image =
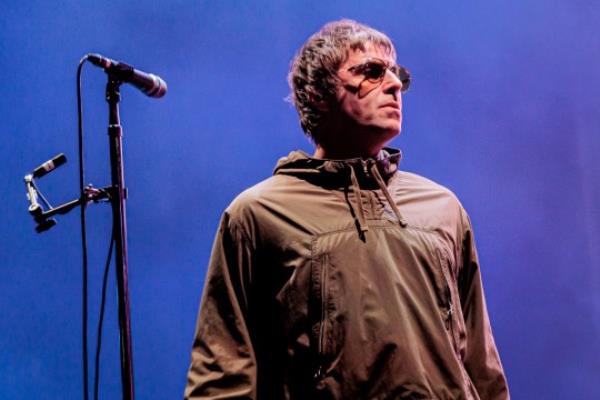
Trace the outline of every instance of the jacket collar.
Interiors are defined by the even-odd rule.
[[[356,173],[360,182],[371,180],[369,171],[372,165],[375,164],[380,175],[387,181],[398,169],[402,156],[401,150],[390,148],[384,148],[376,158],[356,158],[340,160],[328,159],[321,159],[313,158],[304,151],[293,151],[286,156],[280,159],[275,167],[274,174],[301,175],[311,175],[319,173],[332,178],[336,175],[343,174],[345,177],[349,167],[353,169]]]
[[[342,160],[320,159],[313,158],[303,151],[294,151],[279,160],[273,174],[291,175],[331,189],[342,186],[352,190],[355,197],[355,204],[349,203],[362,240],[365,240],[365,232],[369,230],[362,203],[361,187],[378,187],[382,192],[396,216],[398,222],[402,227],[406,227],[407,223],[397,206],[387,187],[387,183],[390,177],[396,173],[402,154],[398,149],[384,148],[376,158],[357,158]]]

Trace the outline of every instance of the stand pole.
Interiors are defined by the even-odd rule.
[[[134,394],[131,336],[128,289],[127,238],[125,205],[126,193],[124,181],[122,146],[122,128],[120,124],[119,107],[120,95],[119,88],[121,83],[114,75],[108,74],[108,81],[106,89],[106,99],[109,105],[109,125],[108,130],[110,150],[111,174],[113,193],[112,203],[113,213],[113,227],[115,240],[117,285],[118,293],[118,313],[120,337],[121,372],[123,400],[134,400]]]

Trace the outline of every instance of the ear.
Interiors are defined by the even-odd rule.
[[[312,95],[310,96],[311,104],[319,110],[323,112],[328,111],[330,110],[330,106],[328,102],[320,96],[316,95]]]

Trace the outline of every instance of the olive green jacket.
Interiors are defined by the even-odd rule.
[[[387,148],[378,159],[326,160],[314,159],[302,152],[293,152],[279,161],[274,176],[241,193],[225,211],[214,245],[202,298],[185,396],[190,399],[429,399],[509,399],[508,389],[489,323],[470,221],[458,200],[449,190],[425,178],[398,170],[401,152]]]

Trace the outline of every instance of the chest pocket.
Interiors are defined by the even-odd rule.
[[[399,376],[413,382],[420,379],[418,367],[426,355],[414,344],[432,336],[438,346],[452,346],[455,351],[460,351],[462,324],[456,310],[460,310],[450,254],[435,232],[402,227],[382,221],[380,225],[371,224],[363,240],[359,238],[354,227],[318,236],[311,243],[310,307],[311,341],[316,360],[314,374],[318,384],[329,385],[328,380],[335,380],[345,376],[374,376],[371,374],[390,374],[386,379],[393,381]]]

